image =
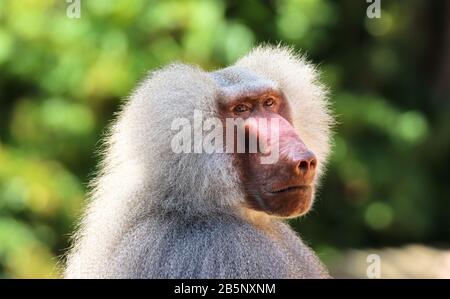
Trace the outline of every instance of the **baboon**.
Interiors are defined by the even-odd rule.
[[[305,214],[311,207],[319,178],[323,172],[330,147],[330,134],[333,121],[328,104],[326,88],[320,83],[315,67],[291,49],[283,46],[259,46],[233,65],[217,71],[207,72],[195,66],[177,63],[152,72],[135,90],[123,106],[106,139],[103,160],[98,174],[92,185],[89,202],[68,254],[64,276],[68,278],[328,278],[329,274],[314,253],[286,223],[285,219]],[[171,147],[171,140],[176,133],[170,126],[175,118],[193,119],[193,110],[201,110],[204,118],[256,118],[277,119],[279,123],[279,160],[272,164],[261,164],[262,153],[175,153]],[[257,128],[252,134],[264,134]]]

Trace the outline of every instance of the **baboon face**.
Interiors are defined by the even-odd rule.
[[[220,107],[221,112],[225,118],[243,118],[245,125],[245,152],[235,151],[234,162],[239,172],[246,198],[246,204],[249,208],[276,216],[283,217],[292,217],[306,213],[312,205],[314,189],[314,181],[317,163],[314,153],[309,150],[294,129],[289,105],[281,92],[270,90],[259,90],[228,102]],[[249,148],[252,138],[257,141],[257,150],[252,152]],[[269,156],[273,156],[277,152],[276,158],[269,161],[263,162]],[[237,133],[235,130],[235,141]]]

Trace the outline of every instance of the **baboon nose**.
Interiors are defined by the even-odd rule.
[[[305,176],[313,175],[316,169],[317,164],[317,160],[315,155],[311,151],[307,151],[306,153],[302,155],[300,160],[296,161],[296,167],[298,174]]]

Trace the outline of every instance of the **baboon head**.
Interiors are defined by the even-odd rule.
[[[115,162],[121,164],[120,173],[129,172],[128,176],[139,176],[134,182],[147,190],[146,202],[163,211],[176,211],[186,215],[194,215],[214,213],[235,213],[239,211],[257,211],[277,217],[292,217],[306,213],[311,207],[319,178],[324,168],[329,150],[330,128],[333,120],[329,112],[325,88],[319,82],[315,68],[288,48],[267,46],[257,48],[231,66],[220,70],[206,72],[200,68],[182,64],[174,64],[155,72],[137,88],[130,101],[126,104],[113,134],[111,154]],[[179,136],[179,119],[186,119],[191,125],[185,134],[190,138],[199,132],[204,138],[211,129],[205,122],[196,123],[194,111],[200,111],[202,120],[219,119],[221,124],[223,152],[207,153],[195,150],[202,147],[203,143],[188,145],[187,151],[173,151],[174,140]],[[228,133],[231,129],[233,143],[230,150]],[[245,136],[240,144],[240,136]],[[240,120],[243,126],[236,125]]]
[[[294,127],[292,112],[293,108],[283,92],[283,88],[275,81],[268,79],[242,67],[234,66],[213,73],[212,76],[219,86],[218,104],[220,116],[224,124],[224,133],[228,139],[227,133],[232,132],[233,138],[233,163],[236,167],[242,184],[246,207],[272,215],[283,217],[290,217],[300,215],[307,212],[311,206],[315,187],[316,170],[318,162],[315,154],[308,148]],[[242,149],[237,148],[240,140]],[[241,120],[240,124],[234,120]],[[253,150],[250,148],[253,141]],[[231,131],[229,125],[233,126]]]

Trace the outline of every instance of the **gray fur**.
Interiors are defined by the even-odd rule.
[[[294,124],[307,145],[315,151],[322,169],[329,151],[331,117],[327,108],[326,92],[318,82],[314,68],[288,49],[280,47],[260,47],[237,62],[237,66],[212,73],[205,72],[196,67],[180,64],[174,64],[150,74],[136,90],[124,106],[107,139],[101,171],[92,185],[89,203],[67,258],[65,277],[71,278],[324,278],[329,276],[315,255],[282,220],[243,208],[243,195],[237,173],[231,164],[231,156],[224,154],[174,154],[170,147],[170,141],[176,132],[171,130],[172,120],[177,117],[192,119],[194,109],[202,110],[204,118],[217,116],[217,101],[221,95],[238,95],[263,86],[278,88],[286,95],[294,114]]]

